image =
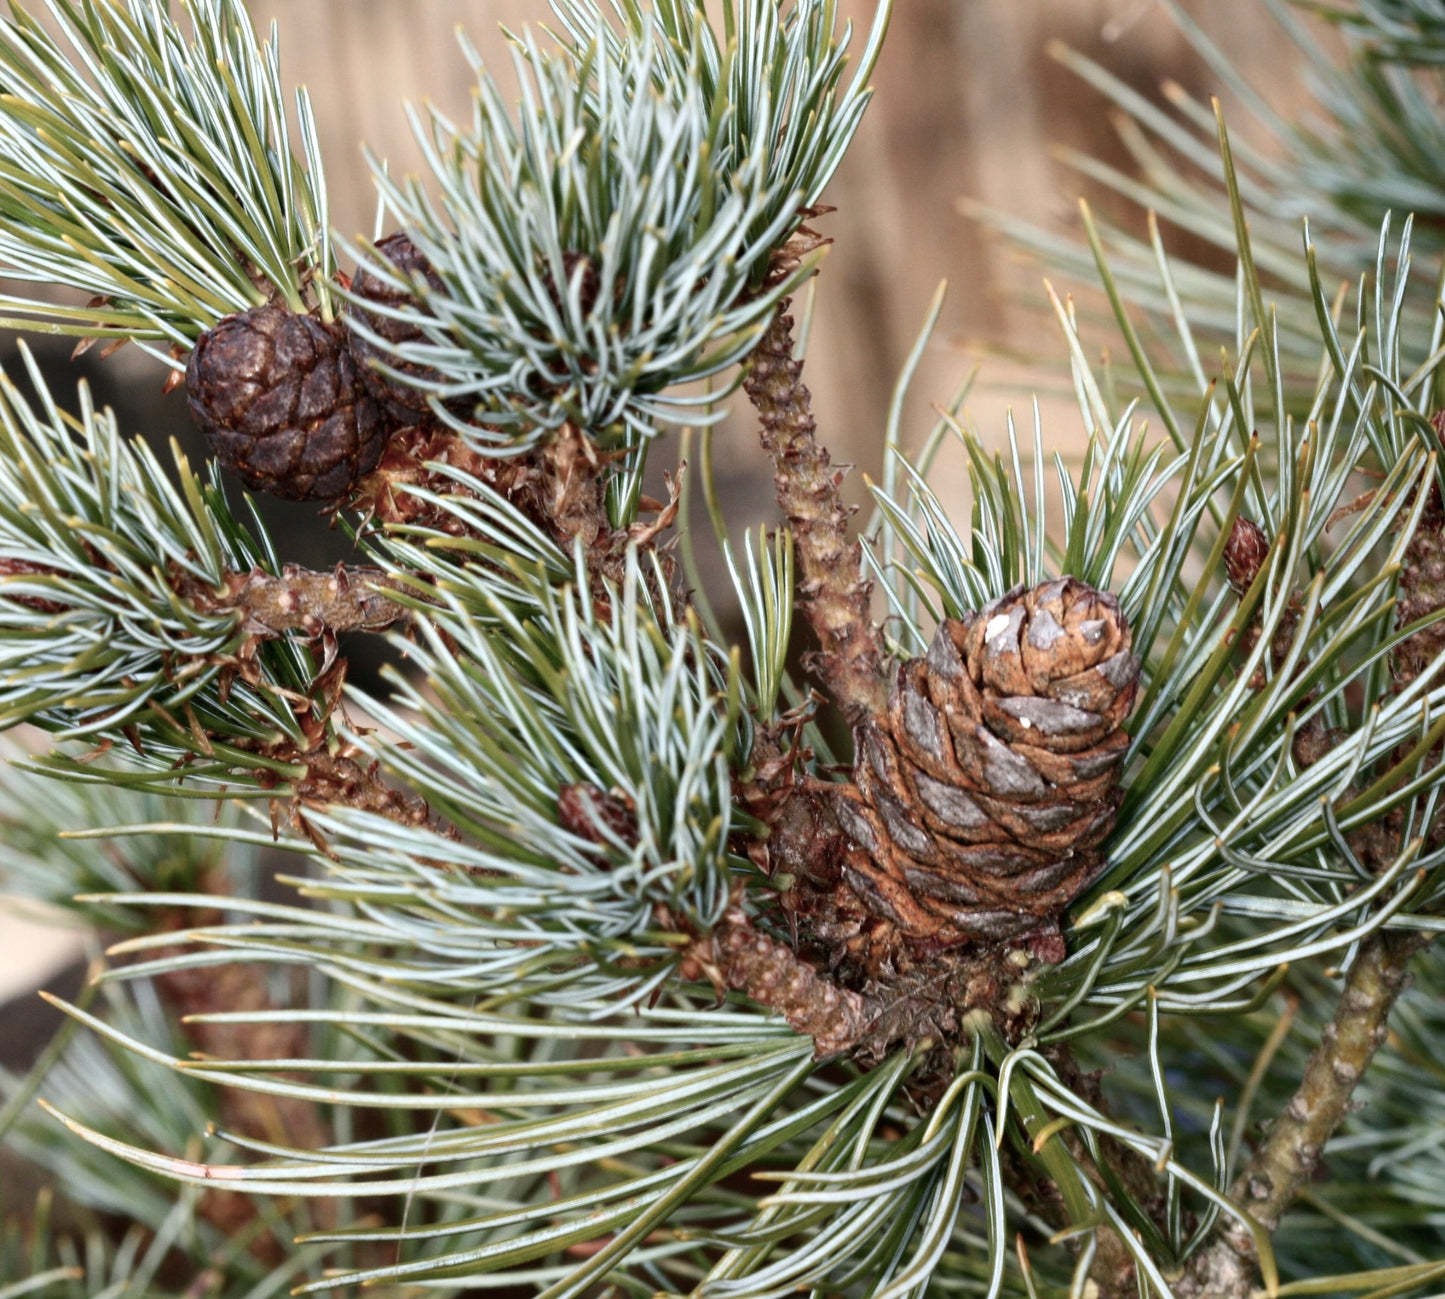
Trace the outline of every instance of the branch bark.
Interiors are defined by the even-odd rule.
[[[268,638],[290,631],[300,631],[312,636],[328,632],[382,631],[409,617],[409,611],[390,594],[403,588],[378,568],[337,565],[331,572],[318,572],[287,564],[278,577],[258,571],[226,574],[219,590],[196,582],[181,583],[180,592],[199,609],[209,612],[235,610],[243,615],[246,632]]]
[[[829,452],[816,441],[810,393],[801,380],[802,362],[793,356],[792,320],[784,303],[753,353],[744,387],[760,418],[762,444],[774,459],[776,496],[792,530],[801,575],[800,602],[821,645],[819,671],[835,701],[854,722],[886,708],[887,684],[882,673],[883,649],[870,609],[871,584],[862,575],[861,545],[847,540],[847,522],[854,510],[843,504],[840,492],[844,471],[832,468]]]
[[[1364,942],[1347,976],[1341,998],[1310,1059],[1294,1096],[1271,1128],[1267,1138],[1230,1189],[1230,1197],[1269,1233],[1278,1228],[1282,1215],[1317,1168],[1325,1144],[1346,1117],[1354,1090],[1388,1033],[1387,1018],[1406,984],[1409,961],[1431,940],[1427,934],[1381,930]],[[1213,1242],[1195,1255],[1178,1294],[1185,1299],[1246,1299],[1256,1286],[1256,1252],[1252,1235],[1232,1219]]]
[[[1004,947],[942,953],[929,961],[899,972],[887,982],[871,979],[855,987],[845,986],[787,944],[759,930],[741,907],[734,905],[708,935],[694,940],[684,953],[680,974],[685,979],[709,978],[720,992],[734,990],[779,1013],[796,1032],[814,1038],[816,1059],[848,1052],[865,1068],[877,1063],[899,1046],[924,1052],[908,1087],[919,1101],[935,1100],[954,1075],[956,1048],[970,1040],[974,1032],[966,1022],[970,1013],[982,1013],[991,1021],[1001,1041],[1018,1042],[1033,1022],[1034,1003],[1013,996],[1020,970]]]
[[[709,935],[696,941],[684,956],[683,977],[708,976],[719,989],[737,990],[758,1003],[778,1012],[795,1031],[815,1039],[815,1057],[821,1059],[849,1050],[866,1032],[876,1011],[862,995],[837,986],[788,947],[756,929],[742,909],[732,907]]]
[[[298,710],[303,720],[303,742],[264,750],[268,756],[306,769],[289,787],[291,819],[325,852],[326,843],[304,816],[303,807],[343,804],[409,824],[424,824],[430,814],[422,798],[386,784],[375,761],[360,761],[353,745],[336,745],[328,721],[340,701],[346,661],[336,657],[336,633],[354,631],[382,631],[410,617],[410,611],[393,597],[407,588],[378,568],[338,566],[327,573],[286,565],[278,577],[260,570],[225,574],[218,588],[183,576],[174,579],[175,591],[205,613],[238,612],[242,628],[253,644],[294,630],[324,641],[324,658],[308,699]],[[194,724],[195,748],[204,752],[208,737]],[[279,793],[272,806],[273,824],[281,817],[282,800]]]

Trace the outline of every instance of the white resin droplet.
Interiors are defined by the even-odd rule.
[[[1032,728],[1032,723],[1030,719],[1026,717],[1020,719],[1021,727],[1026,730]]]
[[[1010,619],[1008,615],[1000,613],[991,618],[985,628],[985,641],[990,641],[1005,631],[1010,626]]]

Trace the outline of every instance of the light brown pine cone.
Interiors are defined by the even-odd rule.
[[[967,619],[942,623],[927,656],[900,667],[886,717],[870,719],[858,728],[854,784],[838,787],[837,818],[854,846],[844,866],[846,879],[871,910],[890,921],[908,938],[942,945],[1005,941],[1042,933],[1054,937],[1043,949],[1061,956],[1056,923],[1066,907],[1100,872],[1103,862],[1095,848],[1112,828],[1120,796],[1116,783],[1128,740],[1122,728],[1133,704],[1140,667],[1115,597],[1068,577],[1028,589],[1018,588]]]

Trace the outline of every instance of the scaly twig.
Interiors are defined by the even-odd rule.
[[[391,593],[402,588],[379,568],[338,566],[330,572],[318,572],[286,564],[278,577],[257,569],[247,573],[227,573],[218,588],[187,580],[180,592],[198,608],[208,612],[235,610],[244,615],[244,630],[264,638],[295,630],[310,635],[334,632],[385,630],[409,616],[408,610],[393,599]]]
[[[835,701],[853,721],[881,712],[887,704],[887,683],[882,673],[883,649],[870,609],[871,584],[862,575],[861,546],[847,538],[847,522],[853,510],[841,502],[843,471],[832,468],[828,451],[817,443],[809,390],[800,381],[802,362],[793,356],[792,320],[784,302],[754,351],[744,387],[761,420],[761,441],[774,460],[776,496],[792,530],[801,575],[800,602],[820,643],[819,670]]]
[[[847,1051],[863,1036],[875,1012],[863,996],[834,984],[786,945],[759,931],[741,908],[732,907],[707,937],[697,940],[684,956],[682,971],[684,978],[709,977],[720,990],[730,988],[779,1013],[795,1031],[815,1039],[815,1057],[821,1059]]]

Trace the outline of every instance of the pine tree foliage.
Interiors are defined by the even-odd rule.
[[[1440,316],[1412,264],[1425,223],[1360,215],[1361,183],[1321,184],[1310,140],[1271,190],[1211,115],[1216,156],[1165,115],[1120,101],[1217,179],[1174,210],[1205,213],[1234,270],[1197,269],[1088,223],[1089,254],[1051,248],[1099,276],[1134,376],[1097,362],[1072,303],[1052,301],[1089,447],[1079,467],[1050,456],[1041,416],[993,455],[952,405],[914,452],[897,420],[861,553],[841,545],[836,477],[814,441],[782,303],[814,269],[819,194],[856,128],[889,10],[883,4],[850,68],[831,0],[729,2],[719,32],[693,4],[555,0],[558,33],[515,36],[523,103],[509,110],[481,61],[474,122],[417,119],[432,177],[377,184],[431,273],[356,250],[395,299],[379,306],[334,277],[309,126],[303,169],[287,147],[274,44],[258,44],[238,3],[187,0],[183,29],[156,0],[53,4],[71,54],[17,12],[0,43],[7,77],[31,67],[30,95],[0,99],[2,258],[22,275],[108,297],[105,309],[27,304],[55,327],[178,344],[271,296],[354,330],[429,400],[432,424],[402,431],[346,510],[365,565],[310,575],[282,563],[259,526],[232,513],[221,477],[161,463],[81,396],[78,416],[7,390],[0,416],[0,691],[6,723],[35,722],[57,740],[0,784],[9,889],[62,902],[120,940],[29,1078],[5,1078],[0,1136],[51,1174],[74,1222],[49,1231],[44,1210],[0,1235],[5,1294],[471,1293],[518,1285],[540,1295],[990,1295],[1409,1294],[1439,1283],[1438,952],[1420,957],[1421,993],[1401,993],[1406,963],[1445,922],[1439,671],[1400,672],[1407,648],[1440,644],[1440,606],[1400,624],[1401,597],[1438,510]],[[934,626],[1063,575],[1116,595],[1141,666],[1118,812],[1099,873],[1066,917],[1065,951],[1019,941],[868,964],[828,941],[816,856],[840,842],[822,707],[788,672],[795,613],[809,617],[840,709],[866,705],[846,684],[927,654]],[[642,494],[643,457],[674,419],[711,416],[679,383],[735,384],[744,357],[788,524],[725,547],[748,644],[734,647],[658,540],[682,510]],[[1430,63],[1428,18],[1403,5],[1353,11],[1378,60],[1337,76],[1341,95],[1393,95],[1392,121],[1414,141],[1406,86]],[[339,631],[388,633],[406,656],[384,700],[345,686]],[[972,515],[951,521],[928,475],[947,441],[967,451]],[[59,205],[38,216],[17,160],[55,140]],[[866,602],[865,567],[887,602],[887,636],[828,618]],[[218,273],[204,302],[167,270],[184,248]],[[291,853],[282,901],[256,888],[257,852]],[[84,237],[51,243],[57,210],[83,214]],[[1252,525],[1263,540],[1245,568],[1235,538]],[[1153,171],[1162,214],[1178,173]],[[1331,1136],[1327,1180],[1305,1177]]]
[[[448,859],[472,872],[466,884],[453,880],[444,891],[448,903],[476,909],[473,989],[485,997],[525,997],[568,1000],[595,984],[594,997],[646,998],[672,962],[665,942],[651,934],[654,907],[663,907],[705,929],[716,922],[730,898],[726,848],[731,826],[731,774],[741,747],[736,672],[713,660],[699,630],[647,607],[634,552],[623,590],[605,618],[583,586],[536,590],[538,614],[525,620],[508,612],[476,571],[464,572],[410,653],[428,688],[424,696],[412,682],[399,681],[395,705],[377,713],[388,738],[358,738],[365,749],[425,798],[472,846],[460,848],[441,833],[426,847],[412,835],[397,840],[382,879],[428,856]],[[337,824],[331,850],[366,878],[395,828],[385,823]],[[558,831],[558,790],[600,790],[627,807],[626,823],[609,824],[603,816]],[[658,965],[657,976],[644,982],[614,968],[617,963]],[[450,928],[444,907],[436,923]]]
[[[227,573],[275,563],[226,507],[220,487],[199,481],[177,452],[174,463],[179,485],[139,437],[122,438],[111,414],[95,411],[83,390],[78,417],[63,414],[44,390],[37,410],[6,379],[0,399],[0,437],[3,441],[3,540],[8,584],[3,612],[4,722],[38,724],[64,738],[100,743],[128,742],[147,751],[158,768],[195,753],[190,718],[212,735],[246,742],[301,731],[294,702],[312,686],[312,667],[292,645],[274,644],[242,666],[239,656],[247,637],[231,610],[207,611],[176,597],[177,581],[211,588]],[[227,746],[213,742],[205,758],[225,773]]]
[[[1311,280],[1318,275],[1332,304],[1342,285],[1354,286],[1375,266],[1382,218],[1416,214],[1415,246],[1432,260],[1439,256],[1439,121],[1432,105],[1431,66],[1438,61],[1439,31],[1421,5],[1310,5],[1330,18],[1346,37],[1348,58],[1342,62],[1327,53],[1319,34],[1293,7],[1267,0],[1285,48],[1297,50],[1309,72],[1315,111],[1287,118],[1241,76],[1206,32],[1173,2],[1162,5],[1216,78],[1234,130],[1223,148],[1221,112],[1172,82],[1163,87],[1171,107],[1160,108],[1100,65],[1057,43],[1049,51],[1068,72],[1083,79],[1117,110],[1121,142],[1136,166],[1132,174],[1074,150],[1060,156],[1084,180],[1114,193],[1143,220],[1112,224],[1085,210],[1086,244],[1068,243],[1011,215],[963,205],[1079,283],[1096,283],[1104,256],[1120,299],[1147,313],[1142,338],[1167,383],[1175,372],[1187,372],[1195,389],[1210,364],[1211,350],[1237,334],[1241,303],[1235,252],[1241,220],[1249,229],[1249,261],[1270,294],[1281,348],[1302,367],[1313,363],[1321,330]],[[1424,276],[1406,282],[1401,334],[1419,341],[1434,336],[1434,260]],[[1210,246],[1218,255],[1186,262],[1168,252],[1173,227]],[[1308,225],[1311,258],[1300,259],[1301,229]],[[1230,188],[1237,192],[1237,211],[1230,212]],[[1187,303],[1187,328],[1177,325]]]
[[[1439,407],[1438,228],[1431,218],[1439,198],[1422,179],[1438,165],[1431,68],[1438,63],[1439,24],[1424,5],[1307,6],[1340,26],[1348,42],[1345,62],[1326,56],[1311,27],[1282,5],[1270,5],[1287,38],[1307,56],[1319,112],[1287,122],[1238,76],[1203,31],[1175,5],[1169,11],[1227,90],[1231,124],[1246,131],[1226,133],[1220,113],[1167,86],[1174,114],[1156,109],[1096,64],[1058,46],[1054,55],[1120,108],[1121,137],[1139,165],[1140,181],[1078,154],[1068,158],[1083,174],[1146,211],[1146,241],[1083,210],[1084,245],[1072,245],[996,213],[972,209],[1061,271],[1102,282],[1112,327],[1122,332],[1136,374],[1111,370],[1102,390],[1139,392],[1179,441],[1168,411],[1176,391],[1206,391],[1209,351],[1263,318],[1277,346],[1275,395],[1255,393],[1303,421],[1320,410],[1310,360],[1321,334],[1336,375],[1347,353],[1382,384],[1391,373],[1409,380],[1395,393],[1393,418]],[[1421,1204],[1426,1168],[1393,1154],[1417,1155],[1430,1142],[1409,1118],[1397,1143],[1389,1118],[1407,1067],[1387,1048],[1358,1094],[1358,1113],[1329,1148],[1330,1180],[1305,1192],[1274,1240],[1282,1268],[1302,1278],[1333,1273],[1330,1282],[1302,1280],[1280,1292],[1406,1292],[1438,1283],[1438,1223]],[[1267,1006],[1229,1025],[1240,1050],[1225,1051],[1197,1028],[1160,1050],[1183,1069],[1195,1050],[1244,1090],[1259,1115],[1280,1112],[1317,1031],[1299,1034],[1295,1010],[1329,1003],[1321,984],[1295,966],[1287,980],[1290,1010]],[[1231,252],[1247,229],[1249,251],[1229,277],[1214,260],[1186,263],[1169,253],[1168,222]],[[1403,1006],[1434,1005],[1440,987],[1437,960],[1415,967],[1420,989]],[[1405,1088],[1423,1115],[1432,1110],[1433,1080],[1416,1073]],[[1362,700],[1384,700],[1387,678],[1366,676],[1358,687]],[[1426,219],[1408,224],[1398,252],[1388,247],[1389,232],[1410,209]],[[1333,561],[1340,521],[1327,522],[1323,553]],[[1231,1139],[1231,1163],[1245,1144],[1244,1116]],[[1145,1100],[1154,1092],[1151,1079],[1140,1072],[1133,1084]],[[1428,267],[1426,276],[1407,274],[1411,252]],[[1321,807],[1331,836],[1339,823],[1328,802]],[[1367,1149],[1378,1155],[1366,1166],[1348,1152]],[[1422,430],[1426,449],[1439,448],[1434,430]],[[1371,475],[1354,483],[1361,490],[1377,486]],[[1350,862],[1349,843],[1336,841],[1342,859]],[[1305,258],[1295,255],[1302,227]]]
[[[511,446],[540,438],[566,420],[600,432],[617,426],[627,441],[650,438],[663,418],[705,419],[713,397],[661,392],[732,369],[753,347],[780,299],[799,286],[808,266],[772,276],[772,253],[819,196],[860,120],[868,96],[856,72],[841,90],[846,59],[833,40],[833,8],[815,5],[786,24],[773,5],[728,7],[728,29],[719,34],[691,4],[664,4],[649,12],[634,1],[614,4],[620,34],[590,2],[556,7],[568,40],[561,49],[543,48],[537,35],[518,36],[514,63],[528,90],[516,116],[474,53],[479,83],[473,123],[459,129],[435,112],[415,125],[436,184],[434,198],[420,180],[396,185],[381,171],[377,180],[388,211],[411,235],[444,286],[394,313],[422,337],[395,350],[399,358],[429,369],[437,396],[480,403],[488,426],[467,425],[467,436]],[[412,283],[381,265],[373,273],[403,289]],[[877,48],[861,52],[858,68],[872,67]]]
[[[292,1277],[309,1263],[305,1252],[274,1271],[249,1253],[256,1231],[243,1232],[231,1241],[196,1212],[196,1197],[161,1176],[116,1178],[113,1160],[98,1148],[78,1148],[50,1124],[32,1122],[37,1094],[75,1115],[139,1141],[200,1154],[202,1132],[222,1118],[214,1094],[175,1073],[157,1074],[142,1058],[112,1049],[71,1023],[60,1029],[25,1078],[2,1074],[5,1100],[0,1110],[0,1132],[9,1148],[48,1175],[52,1185],[34,1214],[9,1213],[0,1242],[0,1274],[8,1283],[0,1293],[92,1298],[99,1295],[164,1293],[177,1248],[187,1249],[232,1282],[236,1293],[285,1294]],[[11,748],[4,783],[7,892],[65,908],[104,933],[147,933],[153,912],[114,904],[114,895],[141,887],[152,894],[201,889],[222,870],[236,891],[252,890],[260,879],[254,853],[236,842],[192,834],[190,800],[114,784],[74,784],[26,770],[24,752]],[[167,1006],[144,984],[136,997],[93,983],[76,1003],[84,1010],[104,1006],[107,1019],[150,1041],[181,1044]],[[102,840],[84,837],[90,829],[155,824],[159,832]],[[118,1237],[107,1224],[107,1215],[130,1224]],[[280,1223],[283,1211],[268,1208],[266,1216]]]
[[[257,42],[246,8],[236,0],[193,0],[189,38],[158,4],[115,6],[78,0],[47,0],[46,11],[59,29],[60,40],[21,5],[0,25],[0,69],[7,95],[0,147],[0,250],[10,278],[77,289],[97,300],[75,307],[47,298],[8,297],[4,305],[22,313],[10,323],[33,322],[60,332],[188,344],[224,314],[264,302],[274,291],[296,307],[314,293],[329,310],[334,270],[322,173],[308,98],[299,90],[300,157],[291,144],[276,41]]]

